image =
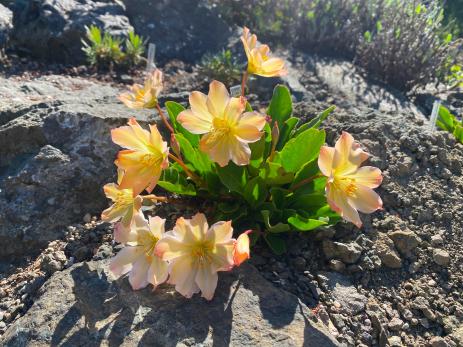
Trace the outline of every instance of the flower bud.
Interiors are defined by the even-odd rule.
[[[245,261],[250,258],[250,242],[248,234],[253,230],[248,230],[240,235],[235,242],[234,246],[233,257],[234,262],[235,266],[239,266]]]

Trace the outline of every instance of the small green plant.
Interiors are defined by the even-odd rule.
[[[445,107],[441,105],[439,108],[438,118],[436,123],[438,127],[453,134],[459,142],[463,143],[463,121],[457,119],[457,117],[450,113],[450,111]]]
[[[93,25],[87,28],[87,40],[82,40],[83,46],[83,50],[87,57],[89,63],[100,68],[108,68],[112,69],[115,66],[127,66],[132,67],[138,65],[142,59],[142,55],[145,50],[145,42],[142,37],[132,32],[130,32],[128,37],[125,42],[125,50],[122,49],[123,40],[121,38],[115,37],[106,32],[102,33],[101,29]]]
[[[143,54],[145,53],[146,40],[144,40],[141,36],[136,34],[133,32],[129,32],[129,37],[127,38],[125,43],[126,47],[126,59],[131,66],[136,66],[141,62]]]
[[[449,86],[449,89],[453,89],[461,87],[463,87],[463,69],[461,65],[456,64],[451,66],[449,75],[446,78],[447,85]]]
[[[200,69],[202,74],[206,75],[210,79],[215,79],[223,81],[228,85],[232,85],[235,83],[240,81],[241,75],[242,66],[233,58],[230,50],[223,50],[217,54],[213,55],[209,54],[204,57],[201,63]]]

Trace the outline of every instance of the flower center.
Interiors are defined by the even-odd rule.
[[[129,194],[127,194],[123,192],[118,192],[116,197],[115,202],[116,207],[120,207],[129,205],[133,203],[133,197]]]
[[[154,236],[151,232],[147,230],[144,230],[138,234],[137,241],[138,244],[143,246],[144,248],[145,254],[148,256],[152,256],[154,251],[154,249],[158,241],[158,238]]]
[[[346,195],[351,197],[354,196],[358,188],[356,184],[355,179],[347,178],[341,178],[339,179],[335,179],[335,183],[338,187],[339,189],[343,191]]]
[[[214,118],[212,126],[209,135],[207,139],[206,144],[211,145],[221,138],[231,133],[232,129],[230,125],[226,120],[218,118]]]
[[[203,242],[205,241],[198,243],[193,246],[191,252],[192,257],[200,264],[209,263],[211,262],[211,258],[212,246],[209,242]]]
[[[141,157],[140,161],[143,166],[149,167],[154,166],[158,166],[161,164],[162,160],[162,156],[158,154],[150,153],[146,153]]]

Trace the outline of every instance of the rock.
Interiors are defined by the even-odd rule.
[[[324,240],[322,244],[323,251],[328,259],[332,259],[333,258],[338,259],[348,264],[352,264],[356,263],[359,259],[362,253],[362,247],[355,242],[347,243],[348,244],[338,242],[334,242],[330,240]]]
[[[418,245],[420,241],[419,237],[414,233],[408,230],[400,230],[387,234],[393,241],[395,246],[400,253],[406,257],[412,257],[412,252]]]
[[[197,295],[188,300],[174,292],[172,287],[165,285],[153,292],[149,289],[133,291],[125,278],[115,281],[108,271],[108,260],[76,264],[62,272],[55,273],[42,287],[40,296],[26,314],[14,322],[0,339],[0,344],[4,346],[31,345],[38,346],[61,345],[157,345],[161,346],[192,345],[241,345],[328,346],[339,345],[322,324],[310,319],[310,310],[294,296],[271,285],[251,266],[246,264],[230,273],[221,273],[214,299],[209,303]]]
[[[393,331],[400,331],[404,323],[401,319],[397,318],[393,318],[388,324],[388,328]]]
[[[451,336],[456,343],[458,347],[463,346],[463,326],[461,326],[455,330],[451,335]]]
[[[383,234],[379,234],[378,241],[376,245],[377,253],[383,264],[388,267],[396,269],[402,267],[402,261],[395,248],[394,249],[394,244],[392,240],[388,236]]]
[[[447,347],[449,346],[447,342],[441,337],[440,336],[436,336],[432,338],[431,338],[429,342],[429,345],[432,347]]]
[[[127,14],[136,32],[147,38],[156,45],[156,61],[163,63],[172,59],[179,59],[189,63],[197,63],[207,53],[216,53],[227,44],[229,39],[234,33],[220,16],[218,10],[208,5],[207,1],[203,0],[180,1],[168,0],[162,1],[140,0],[123,0]]]
[[[116,101],[117,89],[81,79],[55,76],[48,76],[26,82],[0,79],[0,243],[0,260],[36,254],[49,241],[61,238],[66,232],[66,226],[81,220],[85,214],[98,215],[108,205],[101,188],[115,176],[114,158],[119,148],[110,141],[110,129],[124,124],[134,114]],[[136,113],[145,119],[147,114]]]
[[[402,347],[403,345],[400,336],[392,336],[388,338],[388,342],[390,347]]]
[[[68,63],[81,63],[85,61],[85,55],[82,49],[81,39],[85,37],[86,31],[85,26],[95,25],[112,35],[125,37],[132,28],[125,14],[124,6],[119,2],[99,0],[17,0],[13,9],[13,17],[14,29],[12,35],[12,42],[15,47],[26,51],[33,56],[44,60]]]
[[[445,250],[441,249],[434,249],[433,252],[433,259],[436,264],[446,267],[447,266],[450,264],[450,257],[449,253]]]
[[[431,236],[431,244],[434,248],[435,247],[442,245],[444,241],[442,235],[438,234]]]
[[[365,296],[359,293],[347,276],[334,272],[321,272],[317,277],[319,283],[322,288],[330,293],[334,300],[338,302],[341,306],[341,307],[349,316],[358,314],[364,310],[367,300]]]
[[[6,47],[7,44],[9,40],[9,36],[12,28],[12,12],[7,8],[1,4],[0,5],[0,56],[1,54],[1,50]]]

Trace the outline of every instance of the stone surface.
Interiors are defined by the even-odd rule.
[[[26,82],[0,79],[0,241],[3,245],[0,249],[0,258],[21,257],[26,253],[35,254],[49,241],[60,238],[65,232],[66,226],[82,218],[87,213],[98,215],[107,204],[101,185],[111,180],[115,173],[113,162],[118,148],[110,141],[110,129],[125,123],[133,114],[115,99],[119,91],[115,88],[76,78],[49,76]],[[142,111],[139,116],[147,118]]]
[[[378,238],[378,241],[376,245],[377,253],[383,264],[388,267],[396,269],[402,267],[402,261],[396,250],[394,246],[394,242],[386,235],[380,234]]]
[[[14,29],[12,35],[12,44],[17,48],[25,51],[35,57],[51,61],[70,63],[79,63],[84,62],[85,56],[82,50],[81,40],[86,34],[85,26],[95,25],[114,36],[125,36],[132,28],[125,14],[124,6],[119,2],[100,0],[96,1],[86,0],[19,0],[14,3],[13,16]]]
[[[342,243],[338,242],[334,242],[330,240],[324,240],[322,244],[323,250],[325,254],[328,259],[335,258],[340,260],[348,264],[352,264],[357,262],[360,257],[362,252],[362,248],[358,244],[354,242],[347,244]]]
[[[388,235],[393,241],[396,248],[400,253],[406,257],[412,257],[412,252],[418,245],[420,240],[416,234],[408,230],[399,230],[388,234]]]
[[[191,63],[196,63],[208,52],[215,54],[226,45],[232,33],[231,29],[219,15],[216,9],[210,7],[205,0],[192,0],[188,1],[168,0],[161,1],[147,0],[123,0],[126,7],[127,14],[136,32],[143,36],[156,45],[156,60],[163,63],[171,59],[179,59]]]
[[[367,300],[365,296],[359,293],[347,276],[334,272],[322,272],[317,277],[320,284],[323,289],[330,292],[332,299],[339,303],[343,311],[350,315],[354,315],[358,314],[364,310]]]
[[[136,345],[173,346],[229,346],[338,346],[337,342],[330,336],[322,325],[312,320],[310,310],[293,295],[273,287],[251,266],[247,264],[227,274],[221,274],[214,299],[210,303],[197,296],[191,299],[185,299],[174,292],[170,286],[164,286],[153,293],[150,289],[135,291],[131,289],[126,279],[113,280],[107,269],[107,261],[79,263],[64,271],[55,273],[40,290],[40,296],[28,312],[12,324],[0,340],[3,346],[31,345],[36,346],[63,345],[113,345],[132,346]]]
[[[1,50],[6,47],[6,43],[7,44],[9,40],[9,36],[12,28],[12,12],[7,8],[1,4],[0,5],[0,50]]]
[[[433,254],[433,259],[436,264],[443,266],[448,266],[450,262],[450,257],[449,253],[445,250],[441,249],[434,249]]]

